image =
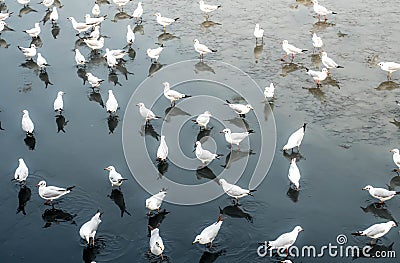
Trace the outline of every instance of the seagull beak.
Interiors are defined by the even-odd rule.
[[[103,169],[109,171],[109,168],[105,168]]]
[[[393,150],[391,150],[388,152],[393,152]]]
[[[191,243],[194,244],[198,242],[196,240]]]
[[[223,131],[218,132],[221,133],[221,134],[225,132]]]
[[[368,190],[366,188],[362,188],[362,190]]]
[[[39,187],[39,184],[34,185],[37,187]]]

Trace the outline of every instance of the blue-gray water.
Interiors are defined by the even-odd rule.
[[[78,76],[74,62],[75,32],[66,17],[73,16],[82,22],[84,14],[90,13],[93,1],[64,0],[59,11],[59,35],[54,40],[50,21],[42,27],[40,51],[51,65],[47,71],[51,84],[47,88],[34,70],[20,66],[26,61],[16,46],[27,47],[32,40],[23,32],[45,16],[45,8],[33,2],[30,6],[37,11],[18,17],[21,6],[14,1],[6,0],[4,9],[15,12],[6,22],[14,31],[3,31],[1,35],[0,118],[4,131],[0,131],[1,151],[0,179],[1,219],[1,262],[87,262],[95,257],[95,262],[146,262],[159,259],[145,256],[148,249],[147,217],[144,202],[149,195],[131,178],[122,147],[122,118],[131,94],[149,74],[150,62],[144,51],[149,47],[155,47],[162,29],[151,15],[158,10],[166,16],[181,18],[167,30],[177,37],[166,42],[159,63],[167,65],[198,57],[192,46],[194,37],[219,51],[206,57],[205,61],[213,59],[229,63],[247,72],[262,88],[272,81],[277,84],[273,113],[277,132],[277,150],[268,174],[253,197],[240,200],[247,218],[233,218],[227,215],[216,241],[214,251],[191,243],[202,228],[216,220],[219,209],[231,205],[231,200],[225,195],[211,202],[195,206],[181,206],[164,203],[162,207],[169,211],[159,228],[166,248],[164,252],[170,262],[196,262],[207,256],[217,262],[275,262],[276,258],[259,258],[256,252],[259,242],[272,239],[300,224],[305,229],[295,244],[320,246],[336,243],[337,234],[346,234],[349,245],[363,246],[370,241],[365,238],[352,238],[350,233],[376,223],[399,218],[400,210],[397,197],[387,202],[385,209],[365,208],[376,202],[361,188],[368,184],[396,189],[400,182],[393,169],[390,149],[397,147],[399,128],[390,122],[400,114],[395,102],[400,75],[395,73],[393,83],[386,82],[386,74],[374,65],[380,60],[398,60],[400,30],[397,23],[400,12],[389,1],[326,1],[320,3],[339,13],[324,23],[316,23],[310,2],[280,1],[220,1],[222,8],[210,15],[210,20],[222,24],[205,28],[203,15],[195,1],[180,1],[144,2],[143,34],[137,33],[134,48],[136,55],[134,59],[127,58],[127,79],[118,69],[112,83],[108,79],[108,70],[103,60],[94,58],[86,69],[107,81],[101,87],[100,93],[105,104],[108,89],[112,88],[120,104],[119,122],[113,133],[109,133],[106,110],[91,97],[91,91]],[[321,89],[303,89],[315,87],[302,67],[319,68],[310,52],[296,57],[295,64],[283,64],[278,60],[283,54],[279,43],[284,39],[300,47],[312,49],[311,34],[313,30],[318,32],[325,44],[324,50],[346,69],[332,71],[332,77],[338,81],[338,86],[324,83]],[[302,174],[301,187],[298,197],[286,194],[289,188],[287,174],[289,163],[280,150],[292,132],[304,122],[310,123],[301,150],[302,158],[298,164]],[[43,178],[50,184],[62,186],[77,185],[74,190],[55,207],[71,215],[57,223],[50,221],[47,210],[34,185]],[[101,33],[107,37],[105,47],[120,48],[125,46],[126,24],[133,24],[132,20],[112,21],[118,9],[112,5],[101,5],[102,12],[110,18],[102,24]],[[113,164],[121,174],[131,179],[121,187],[128,213],[121,218],[119,209],[110,198],[111,188],[103,167]],[[21,156],[30,169],[27,185],[32,192],[25,208],[26,214],[17,213],[19,186],[10,180]],[[89,251],[78,235],[79,227],[91,217],[98,208],[105,212],[98,233],[98,247]],[[22,109],[28,109],[35,124],[36,149],[30,151],[24,141],[25,136],[20,127]],[[52,104],[58,90],[65,90],[65,132],[58,132]],[[253,29],[257,21],[265,30],[265,44],[261,56],[255,64]],[[394,251],[400,252],[398,229],[394,228],[378,244],[389,246],[392,242]],[[196,172],[181,171],[170,166],[166,175],[197,182]],[[298,258],[292,262],[353,262],[351,258],[326,258],[322,259]],[[359,262],[397,262],[397,259],[355,259]],[[158,142],[146,137],[150,149],[156,149]],[[211,165],[216,172],[224,162],[224,158]],[[224,145],[221,136],[216,129],[211,135]],[[136,6],[136,0],[125,8],[131,14]],[[80,45],[81,52],[87,57],[91,50]],[[139,125],[131,136],[141,136]],[[158,113],[169,104],[163,100]],[[191,138],[198,132],[190,128]],[[160,129],[160,123],[154,123],[155,130]],[[116,76],[119,84],[113,85]],[[250,159],[257,159],[257,152]]]

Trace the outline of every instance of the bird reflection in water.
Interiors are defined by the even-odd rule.
[[[128,57],[132,60],[134,60],[136,56],[136,51],[131,47],[130,46],[127,52],[128,53]]]
[[[99,253],[100,255],[101,250],[104,249],[105,245],[105,243],[103,239],[101,238],[96,238],[95,241],[95,245],[91,245],[91,246],[88,245],[84,247],[83,252],[82,258],[85,263],[92,263],[96,258]]]
[[[65,132],[65,130],[64,129],[66,125],[67,125],[69,121],[66,121],[65,117],[61,114],[55,116],[56,120],[57,128],[57,132],[58,134],[61,130],[64,134]]]
[[[254,53],[255,63],[259,63],[258,62],[262,55],[263,50],[263,46],[265,45],[261,44],[258,44],[260,45],[255,44],[257,45],[255,46],[253,51]]]
[[[132,19],[133,17],[127,13],[123,11],[116,13],[114,16],[113,20],[110,20],[115,23],[119,21],[120,20]]]
[[[33,150],[35,149],[36,141],[35,137],[32,135],[27,135],[24,140],[25,144],[27,145],[29,150]]]
[[[105,106],[100,93],[99,91],[95,91],[94,88],[91,93],[88,95],[89,101],[93,101],[98,103],[103,109]]]
[[[221,23],[210,21],[212,20],[206,20],[200,24],[200,29],[204,32],[209,28],[216,26],[222,25]]]
[[[49,77],[47,71],[41,71],[39,74],[39,78],[45,85],[46,90],[49,84],[52,85],[53,85],[49,79]]]
[[[319,21],[315,23],[314,22],[312,32],[318,32],[323,31],[329,27],[333,27],[337,24],[325,21]]]
[[[385,208],[382,207],[382,205],[374,203],[373,203],[365,207],[366,208],[362,207],[360,208],[366,213],[370,213],[377,217],[391,221],[393,221],[397,222],[397,220],[395,220],[390,211]]]
[[[135,34],[139,33],[140,35],[144,35],[144,26],[140,24],[138,25],[136,25],[133,30],[133,31]]]
[[[264,104],[264,120],[267,121],[269,116],[272,114],[274,106],[275,106],[273,99],[271,102],[265,101]]]
[[[116,128],[118,124],[119,120],[119,117],[117,115],[113,115],[111,113],[107,119],[107,121],[109,132],[109,134],[112,134]]]
[[[32,40],[30,44],[30,45],[34,44],[37,48],[41,48],[43,45],[42,41],[40,37],[40,36],[37,37],[32,39]]]
[[[38,11],[34,9],[27,5],[23,7],[19,10],[19,12],[18,16],[21,17],[24,15],[28,14],[32,12],[36,12]]]
[[[109,82],[114,84],[114,86],[118,85],[121,86],[123,85],[119,82],[118,75],[113,71],[111,71],[108,75],[108,80]]]
[[[246,212],[242,209],[239,207],[242,205],[236,204],[234,205],[230,205],[223,208],[224,209],[219,208],[220,210],[220,214],[223,214],[233,218],[245,218],[248,222],[253,223],[253,218],[250,214]]]
[[[57,209],[53,207],[49,209],[46,209],[42,215],[42,218],[45,222],[45,226],[44,224],[43,228],[47,228],[51,226],[54,222],[54,224],[58,224],[64,222],[72,222],[70,223],[76,225],[76,222],[72,219],[77,215],[71,215],[71,214],[60,209]]]
[[[163,210],[159,212],[148,217],[148,237],[150,237],[151,229],[153,229],[159,227],[165,218],[168,213],[171,213],[165,210],[167,209],[163,209]]]
[[[51,11],[53,10],[50,9],[46,10],[46,12],[42,20],[41,19],[41,23],[42,21],[44,26],[49,19],[50,19],[50,14],[53,12]]]
[[[150,77],[164,66],[165,65],[158,63],[160,62],[153,62],[150,67],[149,70],[148,76]]]
[[[197,136],[197,140],[195,141],[201,141],[201,139],[205,137],[209,137],[211,132],[213,128],[214,127],[211,127],[207,129],[200,129],[200,130]],[[202,140],[202,142],[206,141],[207,140]]]
[[[323,104],[327,102],[326,100],[325,93],[320,89],[322,88],[317,87],[307,88],[303,87],[303,89],[305,89],[309,91],[315,98]]]
[[[25,185],[21,185],[18,195],[18,207],[16,213],[22,212],[24,216],[26,213],[25,208],[27,203],[30,199],[31,195],[31,189]]]
[[[289,188],[287,192],[287,195],[295,204],[298,200],[300,191],[294,189],[293,186],[289,186]]]
[[[205,179],[211,180],[215,182],[219,185],[219,181],[216,175],[215,174],[209,167],[205,166],[206,167],[201,167],[197,168],[196,172],[196,176],[198,180]]]
[[[7,48],[11,45],[4,39],[0,38],[0,47],[5,48]]]
[[[311,63],[314,64],[315,69],[316,68],[320,68],[321,64],[321,58],[320,54],[311,54]]]
[[[290,163],[293,158],[296,158],[296,162],[298,162],[302,160],[306,160],[306,158],[302,156],[299,152],[287,151],[283,151],[283,155]]]
[[[39,68],[35,61],[34,62],[32,58],[28,60],[27,60],[24,62],[20,64],[20,66],[34,71],[36,75],[39,71]]]
[[[79,67],[76,73],[77,73],[77,76],[83,80],[83,84],[84,86],[87,80],[87,78],[86,73],[87,75],[86,69]]]
[[[199,62],[195,64],[195,68],[194,70],[197,75],[200,72],[210,72],[214,74],[216,74],[213,68],[207,64],[202,61]]]
[[[127,214],[130,216],[132,215],[126,210],[126,207],[123,194],[121,190],[117,189],[113,189],[110,195],[108,195],[109,198],[114,201],[115,204],[119,207],[120,211],[120,214],[122,218],[125,212]]]
[[[167,41],[174,40],[172,39],[178,38],[178,39],[180,38],[170,33],[165,32],[165,33],[160,34],[157,39],[158,40],[158,44],[160,45]]]
[[[199,263],[212,263],[216,261],[218,257],[225,254],[225,250],[218,250],[220,251],[212,252],[208,251],[204,251],[199,261]]]
[[[249,130],[249,125],[247,121],[244,118],[236,117],[235,118],[227,120],[224,120],[242,129]]]
[[[388,121],[393,124],[399,128],[400,128],[400,121],[399,121],[394,118],[393,121]]]
[[[134,73],[128,71],[124,64],[122,63],[118,63],[116,67],[116,68],[121,74],[125,76],[125,80],[128,80],[128,75],[134,75]]]
[[[243,151],[239,150],[231,150],[227,156],[226,156],[224,165],[220,165],[224,168],[229,169],[232,163],[241,159],[255,154],[252,150],[247,150]]]
[[[380,83],[378,87],[375,89],[379,91],[385,90],[389,91],[391,90],[398,89],[400,87],[398,83],[391,81],[385,81],[381,83]]]
[[[157,164],[157,168],[159,175],[158,179],[161,179],[168,170],[169,165],[168,162],[158,162]]]
[[[192,115],[176,106],[170,106],[172,107],[168,107],[165,111],[165,119],[163,119],[167,122],[169,122],[171,121],[171,117],[178,116],[192,116]]]
[[[60,27],[57,25],[53,24],[52,27],[51,33],[54,39],[58,39],[57,38],[60,33]]]
[[[292,63],[286,63],[282,64],[282,73],[280,75],[283,77],[287,76],[290,73],[298,70],[303,68],[304,67],[297,64],[290,62]]]
[[[154,138],[158,141],[160,136],[154,128],[152,124],[148,123],[150,124],[142,125],[140,130],[139,132],[142,137],[145,137],[143,136],[148,135]]]

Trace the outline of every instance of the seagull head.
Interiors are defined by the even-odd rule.
[[[202,237],[199,235],[198,234],[192,244],[194,244],[202,241]]]
[[[61,91],[60,91],[56,94],[59,96],[61,96],[65,94],[65,92]]]
[[[255,109],[251,106],[253,105],[247,104],[246,107],[251,110],[253,110]]]
[[[297,226],[293,229],[298,232],[304,231],[304,230],[301,226]]]
[[[372,189],[373,187],[370,185],[368,185],[363,188],[361,189],[363,190],[367,190],[368,191]]]
[[[283,40],[282,43],[282,45],[287,45],[288,43],[288,41],[287,40]]]
[[[227,134],[231,134],[231,130],[228,128],[226,128],[221,131],[219,132],[222,133]]]
[[[135,105],[139,107],[141,107],[139,108],[144,107],[144,103],[139,103]]]
[[[161,17],[161,14],[158,12],[154,14],[154,16],[159,17]]]
[[[40,26],[38,22],[37,21],[35,24],[35,28],[41,27]]]
[[[194,41],[194,44],[198,45],[196,44],[199,44],[199,40],[198,39],[194,39],[193,43]]]
[[[260,29],[260,25],[258,23],[255,25],[255,29],[258,30]]]
[[[100,212],[98,209],[96,213],[93,217],[94,218],[95,218],[99,221],[101,222],[101,217],[103,213],[104,212]]]
[[[35,44],[31,44],[30,47],[31,48],[36,48],[36,45]]]
[[[222,186],[225,182],[226,184],[226,180],[224,179],[219,179],[219,182]]]
[[[328,73],[328,71],[325,67],[324,69],[323,67],[322,72]]]
[[[138,2],[138,6],[142,6],[143,5],[142,2]]]
[[[19,162],[20,164],[23,163],[24,163],[24,162],[23,158],[19,158]]]
[[[314,4],[318,4],[318,1],[316,0],[312,0],[313,5]]]
[[[327,53],[323,51],[322,53],[321,51],[321,56],[323,57],[327,57]]]
[[[164,85],[164,89],[170,90],[168,89],[170,89],[170,85],[169,82],[163,82],[162,84]]]
[[[296,163],[296,158],[292,158],[294,159],[291,159],[291,163]]]
[[[43,180],[39,182],[36,186],[39,187],[46,187],[46,181]]]
[[[397,227],[397,223],[393,221],[389,221],[388,223],[391,223],[391,227]]]
[[[206,111],[205,110],[204,115],[206,115],[210,117],[212,116],[212,115],[210,111]]]
[[[115,170],[114,166],[109,166],[105,168],[104,169],[104,170],[111,171],[115,171]]]
[[[113,91],[112,90],[108,90],[109,95],[113,95]]]
[[[395,148],[395,149],[390,150],[390,152],[394,153],[395,154],[399,154],[399,149]]]

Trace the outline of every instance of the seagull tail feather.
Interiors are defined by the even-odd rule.
[[[339,65],[335,68],[344,68],[344,67]]]
[[[362,236],[362,233],[360,232],[353,232],[355,233],[351,233],[351,235],[358,236]]]
[[[74,188],[76,187],[74,186],[72,186],[65,189],[68,191],[70,191]]]

